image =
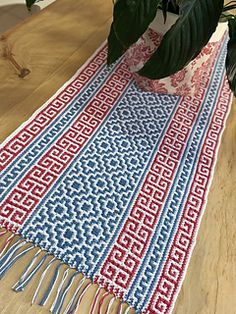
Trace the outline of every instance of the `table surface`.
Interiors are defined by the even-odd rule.
[[[109,30],[112,10],[112,1],[96,0],[58,0],[41,12],[35,15],[2,36],[0,42],[0,83],[0,141],[2,141],[27,119],[68,80],[105,39]],[[175,306],[174,313],[179,314],[236,314],[236,195],[235,191],[236,181],[236,111],[234,103],[232,108],[223,137],[213,181],[209,195],[207,208],[201,224],[196,246],[194,250],[184,283]],[[48,313],[49,305],[42,307],[35,305],[30,307],[30,299],[37,282],[36,277],[23,294],[17,294],[11,291],[10,287],[17,278],[17,274],[22,270],[24,259],[0,282],[0,313],[25,313]],[[91,287],[79,310],[79,313],[87,313],[95,288]],[[31,73],[23,78],[18,77],[19,72],[16,67],[11,61],[11,53],[20,67],[29,69]]]

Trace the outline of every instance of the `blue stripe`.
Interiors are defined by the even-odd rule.
[[[167,120],[165,125],[151,154],[148,162],[146,166],[143,170],[142,174],[135,190],[131,197],[126,209],[121,217],[120,222],[116,225],[116,229],[103,254],[99,259],[93,271],[92,277],[94,277],[101,267],[105,259],[108,255],[112,246],[120,232],[125,220],[129,215],[130,211],[126,210],[129,208],[132,209],[132,205],[139,192],[145,178],[146,177],[147,169],[149,169],[153,161],[154,156],[155,156],[157,151],[164,136],[166,131],[166,126],[169,125],[169,124],[173,117],[182,98],[183,97],[180,97],[176,96],[176,103],[174,109],[171,114]]]

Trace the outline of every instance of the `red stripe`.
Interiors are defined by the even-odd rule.
[[[0,225],[5,226],[9,229],[16,231],[41,200],[48,190],[61,174],[69,165],[73,159],[81,150],[97,129],[121,94],[122,95],[125,88],[129,83],[131,76],[126,64],[121,63],[111,75],[76,120],[52,146],[48,150],[25,175],[6,198],[1,207],[0,214]]]
[[[225,118],[229,109],[229,103],[231,95],[226,78],[225,77],[221,93],[203,145],[200,154],[199,160],[196,171],[184,208],[184,210],[179,223],[179,227],[176,233],[161,275],[155,290],[144,313],[148,314],[165,313],[169,312],[177,295],[177,290],[180,285],[183,278],[183,274],[187,266],[187,262],[190,257],[190,253],[193,246],[203,209],[206,202],[206,196],[210,183],[210,179],[213,173],[215,160],[221,134],[222,134]]]
[[[98,53],[85,68],[82,68],[77,77],[69,84],[45,107],[31,120],[15,135],[1,148],[0,163],[0,171],[4,170],[14,158],[18,155],[56,118],[81,90],[85,86],[90,82],[94,75],[98,70],[104,63],[106,59],[106,47],[103,47]]]

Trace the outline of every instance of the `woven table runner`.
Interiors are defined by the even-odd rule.
[[[103,45],[74,76],[38,111],[3,143],[1,151],[1,180],[0,237],[9,231],[21,237],[10,235],[1,249],[0,268],[0,279],[23,256],[36,247],[40,247],[45,253],[42,258],[38,251],[29,262],[15,286],[14,291],[22,291],[39,269],[44,270],[34,297],[34,302],[48,270],[55,261],[60,261],[40,303],[44,305],[53,288],[63,263],[68,266],[64,272],[51,312],[61,314],[65,298],[76,276],[82,273],[84,277],[77,286],[74,296],[67,305],[64,313],[74,313],[92,282],[99,286],[89,313],[95,313],[110,292],[113,296],[106,310],[108,314],[114,300],[119,300],[118,313],[128,312],[132,306],[136,313],[154,314],[159,313],[170,313],[180,289],[195,242],[200,221],[204,210],[221,137],[230,108],[232,97],[225,74],[225,57],[228,38],[226,33],[222,38],[211,66],[206,69],[205,79],[198,82],[200,87],[195,97],[189,96],[182,97],[141,91],[136,85],[124,57],[111,67],[106,67],[107,45]],[[106,292],[102,297],[97,297],[101,288],[105,288]],[[68,271],[72,268],[76,270],[69,279]]]

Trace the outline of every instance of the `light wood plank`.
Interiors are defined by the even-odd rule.
[[[26,120],[64,83],[68,80],[104,40],[108,32],[112,9],[111,1],[93,0],[89,1],[83,0],[57,0],[54,4],[14,29],[5,34],[0,43],[0,78],[1,82],[0,91],[1,100],[0,111],[0,142],[4,139]],[[174,313],[179,314],[236,314],[236,222],[236,197],[234,191],[236,183],[236,110],[234,104],[229,118],[219,154],[219,158],[211,190],[207,207],[200,230],[196,247],[193,254],[184,284],[177,301]],[[0,313],[15,314],[48,313],[49,305],[42,307],[29,305],[39,276],[35,277],[24,293],[17,294],[11,291],[10,287],[16,280],[27,260],[23,259],[0,283]],[[10,62],[3,57],[6,45],[10,48],[17,62],[22,66],[31,70],[30,74],[23,79],[18,77],[17,72]],[[95,288],[91,287],[78,313],[87,314]]]

